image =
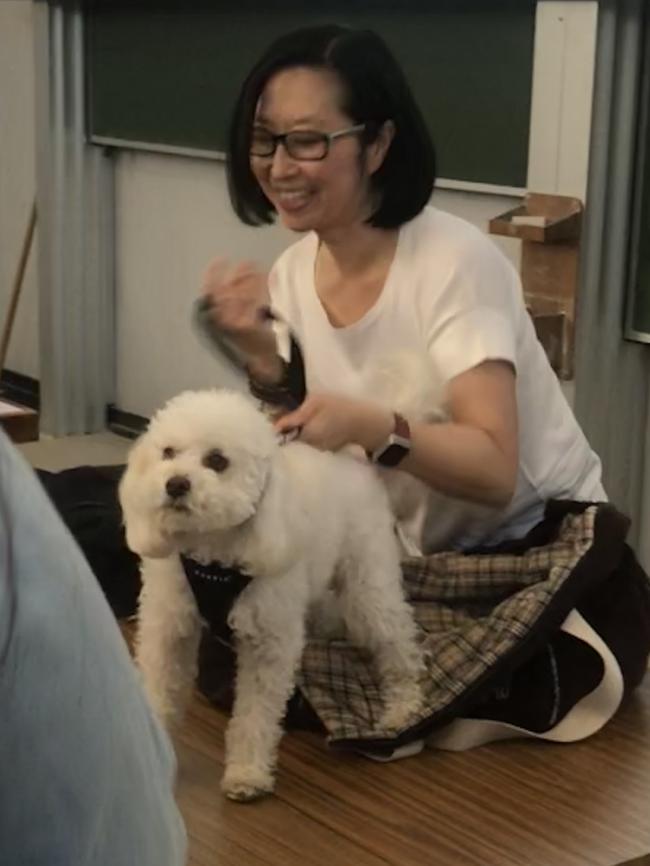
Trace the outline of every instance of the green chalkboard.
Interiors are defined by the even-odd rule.
[[[223,152],[231,107],[244,76],[273,38],[299,26],[333,21],[373,29],[385,38],[403,66],[432,132],[439,156],[439,176],[452,179],[518,187],[526,184],[535,12],[535,0],[403,0],[395,2],[348,0],[344,3],[245,0],[222,2],[216,0],[95,0],[85,5],[88,137]]]

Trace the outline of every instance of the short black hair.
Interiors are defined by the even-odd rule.
[[[372,226],[383,228],[397,227],[415,217],[429,201],[435,182],[436,163],[434,146],[422,114],[400,67],[383,40],[374,32],[331,24],[300,29],[283,36],[273,42],[245,80],[234,108],[231,121],[227,163],[228,187],[233,208],[241,220],[250,226],[274,222],[275,210],[262,191],[250,167],[250,142],[256,107],[262,91],[272,76],[281,70],[294,67],[324,68],[335,72],[341,80],[345,94],[342,108],[355,124],[367,124],[361,140],[365,145],[375,139],[384,121],[391,120],[395,126],[395,134],[382,165],[371,177],[371,184],[380,204],[367,221]]]

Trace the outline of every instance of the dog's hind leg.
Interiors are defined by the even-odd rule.
[[[197,673],[197,659],[201,628],[201,620],[195,600],[178,557],[174,555],[164,559],[143,559],[142,572],[143,585],[140,596],[136,645],[136,659],[148,697],[156,713],[166,726],[171,727],[182,719]]]
[[[236,694],[232,717],[226,732],[226,758],[222,789],[229,799],[244,801],[253,799],[273,790],[278,748],[287,703],[293,691],[304,645],[306,606],[295,583],[304,585],[304,581],[290,582],[294,585],[287,587],[285,578],[281,578],[277,587],[273,579],[254,581],[240,597],[228,620],[236,636],[237,660]]]
[[[340,604],[350,641],[371,652],[380,677],[385,709],[377,724],[378,728],[388,731],[404,729],[420,709],[422,700],[420,677],[423,672],[423,660],[417,637],[417,630],[412,609],[406,600],[403,591],[398,551],[390,531],[385,535],[379,532],[371,536],[361,533],[355,538],[353,552],[344,559],[345,580],[341,581]]]

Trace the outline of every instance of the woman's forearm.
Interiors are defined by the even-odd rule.
[[[409,473],[444,494],[497,508],[505,507],[512,498],[516,484],[518,460],[515,455],[506,454],[486,431],[468,425],[451,422],[436,423],[414,423],[410,425],[412,444],[410,453],[403,459],[398,468]],[[374,411],[361,411],[354,439],[367,450],[372,452],[386,441],[386,411],[378,408]]]
[[[446,402],[451,421],[441,423],[414,422],[411,429],[412,450],[398,466],[444,494],[498,508],[507,506],[515,492],[519,463],[518,445],[519,441],[515,370],[510,363],[503,361],[487,361],[453,378],[448,385]],[[357,441],[372,452],[385,441],[386,410],[367,405],[367,412],[360,411],[356,432],[361,438]]]
[[[517,477],[517,462],[503,452],[487,432],[477,428],[451,422],[435,424],[418,423],[411,426],[412,444],[411,451],[398,467],[413,475],[444,494],[501,509],[508,505],[514,493]]]

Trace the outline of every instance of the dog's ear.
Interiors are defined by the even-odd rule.
[[[119,499],[122,510],[128,547],[139,556],[149,558],[164,558],[175,552],[172,545],[157,528],[155,519],[148,505],[146,486],[146,473],[157,458],[148,444],[146,434],[138,440],[130,451],[126,469],[119,486]]]
[[[125,519],[126,540],[129,549],[141,557],[155,559],[166,558],[174,552],[173,544],[159,532],[158,532],[142,518],[132,515]]]

